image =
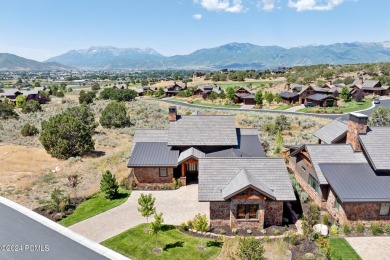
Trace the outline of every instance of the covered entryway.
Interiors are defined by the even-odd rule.
[[[195,148],[191,147],[181,153],[178,160],[179,168],[181,169],[180,174],[180,178],[182,186],[183,186],[194,183],[198,183],[198,159],[204,157],[205,157],[205,153]]]

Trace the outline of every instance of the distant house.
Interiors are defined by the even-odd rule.
[[[13,89],[4,89],[3,92],[0,92],[0,96],[2,99],[6,98],[11,101],[14,102],[16,102],[16,97],[23,94],[23,92],[19,90]]]
[[[390,223],[390,161],[387,156],[390,152],[390,127],[367,127],[368,116],[358,113],[350,113],[350,118],[348,122],[334,121],[318,130],[315,134],[323,144],[311,145],[304,145],[295,150],[291,150],[289,158],[289,165],[302,188],[318,206],[330,213],[332,217],[342,225],[355,225],[360,222],[367,223],[378,221],[385,223]]]
[[[243,87],[238,88],[235,93],[235,98],[234,102],[237,103],[243,103],[246,105],[255,105],[256,103],[254,99],[255,95],[255,91],[254,91],[250,88],[246,86],[241,86]]]
[[[23,82],[21,83],[17,83],[13,85],[13,89],[14,88],[21,90],[26,90],[34,87],[29,83],[27,82]]]
[[[306,101],[306,97],[315,93],[313,89],[313,87],[303,85],[286,83],[285,90],[280,93],[281,98],[284,103],[294,103],[298,102],[300,104],[304,104]]]
[[[282,102],[287,103],[289,104],[298,102],[299,100],[299,95],[298,93],[283,91],[278,95],[280,95]]]
[[[209,85],[199,85],[195,91],[194,90],[194,95],[198,95],[203,96],[201,95],[206,94],[208,96],[213,92],[217,94],[218,95],[220,94],[222,90],[220,86],[214,85],[213,86]]]
[[[157,87],[147,86],[142,86],[142,87],[134,89],[133,89],[138,95],[139,96],[143,96],[148,92],[152,93],[152,94],[158,90],[158,88]]]
[[[382,95],[388,95],[390,91],[389,86],[382,86],[381,82],[378,80],[369,80],[362,78],[364,77],[359,77],[361,78],[355,80],[350,86],[350,87],[355,93],[358,89],[362,89],[365,93],[369,94]]]
[[[337,98],[333,97],[334,96],[329,96],[325,94],[314,94],[307,97],[306,98],[306,102],[311,102],[321,107],[330,107],[335,106],[333,105],[337,103]]]
[[[186,83],[183,87],[183,85],[180,85],[175,82],[174,83],[174,84],[169,86],[164,89],[165,95],[167,97],[175,96],[180,92],[186,89],[187,87]]]

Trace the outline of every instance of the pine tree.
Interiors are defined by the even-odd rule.
[[[256,104],[261,106],[263,103],[263,95],[261,91],[260,90],[256,92],[254,99],[256,103]]]
[[[69,157],[80,156],[94,150],[94,142],[91,135],[90,128],[83,123],[80,119],[69,113],[65,112],[52,117],[47,121],[43,121],[41,125],[42,132],[41,130],[40,140],[46,151],[54,157],[61,159],[68,159]]]
[[[118,190],[119,186],[114,175],[108,170],[103,174],[101,181],[100,182],[100,190],[105,194],[105,198],[111,200],[116,198],[118,194]]]

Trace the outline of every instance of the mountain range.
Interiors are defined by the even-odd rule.
[[[27,59],[13,54],[5,53],[0,53],[0,70],[69,70],[73,68],[56,62],[39,62],[31,59]]]
[[[40,66],[56,68],[67,68],[71,67],[80,69],[107,70],[123,69],[138,70],[173,69],[219,69],[223,68],[240,69],[264,69],[304,65],[327,64],[350,64],[359,63],[390,62],[390,41],[382,42],[363,43],[359,42],[347,43],[338,43],[327,45],[311,45],[299,47],[285,48],[277,46],[260,46],[247,43],[231,43],[213,48],[201,49],[187,55],[178,55],[167,57],[150,48],[143,49],[135,48],[93,47],[83,50],[72,50],[41,63],[30,60],[25,61],[28,68],[40,69]],[[0,69],[22,68],[23,63],[12,59],[9,63],[5,63],[0,53]]]

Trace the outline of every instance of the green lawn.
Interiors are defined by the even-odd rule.
[[[152,251],[155,247],[155,236],[144,232],[147,227],[147,224],[141,224],[101,243],[105,246],[132,259],[146,260],[147,259],[167,259],[171,260],[176,259],[180,260],[203,259],[214,259],[220,252],[223,243],[207,239],[203,239],[203,245],[207,245],[204,251],[199,251],[197,247],[201,242],[199,238],[189,236],[178,231],[173,226],[165,225],[163,227],[163,231],[160,232],[158,236],[158,247],[163,248],[162,252],[156,255]]]
[[[101,213],[118,206],[126,201],[129,196],[131,192],[128,190],[119,189],[120,194],[118,198],[114,200],[110,200],[106,199],[102,193],[96,194],[86,201],[80,204],[72,214],[66,218],[60,221],[60,224],[67,227]]]
[[[285,110],[290,108],[292,107],[288,104],[282,104],[277,107],[272,110]]]
[[[330,107],[326,108],[326,113],[347,113],[362,110],[371,107],[372,102],[371,101],[366,99],[361,102],[356,102],[358,101],[353,100],[349,102],[339,101],[337,101],[341,103],[340,106],[340,111],[338,107]],[[298,110],[298,112],[315,113],[325,113],[325,112],[324,108],[316,107],[312,107],[314,108],[305,108]]]
[[[361,258],[356,252],[349,244],[344,238],[330,238],[330,246],[331,248],[330,259],[345,260],[357,260],[361,259]]]

